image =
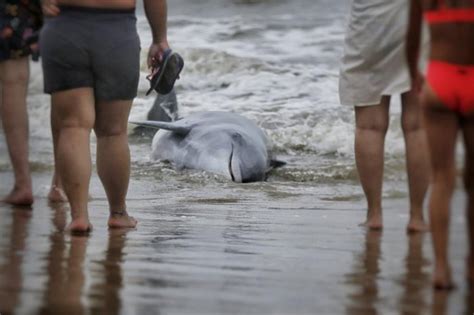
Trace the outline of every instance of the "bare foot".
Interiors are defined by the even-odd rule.
[[[116,213],[111,213],[110,218],[109,216],[108,224],[109,228],[135,228],[137,224],[137,220],[134,218],[128,215],[129,214],[125,211],[121,213],[114,212]]]
[[[383,228],[382,217],[380,216],[371,216],[373,217],[369,218],[364,222],[360,224],[359,225],[367,228],[371,230],[380,230]]]
[[[449,290],[454,289],[454,285],[452,282],[451,277],[451,273],[449,269],[450,268],[443,268],[436,266],[435,267],[433,277],[433,287],[438,290]]]
[[[10,194],[3,198],[2,201],[13,205],[22,206],[31,206],[33,203],[33,197],[31,189],[24,189],[14,188],[10,193]]]
[[[76,218],[71,221],[66,229],[68,231],[72,234],[77,235],[87,234],[91,232],[93,227],[88,218]]]
[[[427,232],[429,229],[428,225],[425,223],[423,219],[413,219],[411,218],[407,226],[407,233],[414,233],[423,232]]]
[[[50,191],[48,194],[48,200],[51,202],[56,203],[63,202],[67,202],[67,197],[64,191],[64,190],[57,186],[53,185],[53,187],[52,185]]]

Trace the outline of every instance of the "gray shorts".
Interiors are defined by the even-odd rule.
[[[136,28],[136,19],[134,10],[124,10],[100,9],[77,7],[60,7],[61,12],[57,17],[47,18],[40,35],[40,48],[44,77],[44,89],[46,93],[51,93],[83,87],[89,87],[93,88],[96,100],[131,100],[137,95],[140,61],[140,43]]]

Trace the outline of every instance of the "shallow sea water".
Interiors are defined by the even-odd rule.
[[[69,220],[68,206],[48,205],[46,198],[53,166],[49,122],[49,98],[42,94],[42,77],[39,65],[32,64],[29,104],[31,132],[31,157],[36,200],[32,211],[0,204],[0,314],[381,314],[473,314],[474,299],[464,284],[464,259],[467,249],[463,207],[466,200],[459,188],[456,193],[451,222],[451,260],[458,289],[448,294],[433,293],[430,284],[432,257],[430,235],[406,236],[405,226],[408,219],[406,177],[404,173],[403,139],[399,126],[399,105],[397,99],[392,107],[391,124],[386,144],[386,162],[384,192],[384,229],[382,233],[368,232],[357,226],[365,217],[365,201],[357,179],[353,155],[353,109],[339,106],[337,92],[338,67],[349,3],[341,0],[175,0],[169,2],[169,42],[185,59],[185,68],[176,86],[181,115],[204,110],[223,110],[236,112],[256,121],[269,135],[278,157],[287,162],[286,166],[272,172],[265,183],[236,184],[218,176],[198,171],[175,171],[171,165],[149,161],[151,138],[131,135],[132,176],[128,198],[130,211],[139,221],[138,229],[130,231],[110,231],[106,228],[107,204],[103,190],[94,173],[91,185],[90,215],[95,229],[90,237],[73,237],[61,231]],[[145,58],[150,39],[147,23],[139,6],[138,27],[142,43],[142,70],[138,96],[131,114],[131,119],[143,119],[154,98],[144,96],[147,89]],[[4,139],[0,133],[0,196],[7,193],[13,181]]]

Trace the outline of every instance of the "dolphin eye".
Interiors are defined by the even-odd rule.
[[[237,133],[232,133],[231,137],[235,142],[240,144],[244,142],[244,140],[241,134]]]

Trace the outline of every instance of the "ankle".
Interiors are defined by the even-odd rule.
[[[66,195],[63,189],[60,187],[53,185],[52,185],[50,190],[48,194],[48,200],[51,202],[65,202],[68,200]]]
[[[92,226],[88,218],[74,218],[69,224],[66,229],[68,231],[72,233],[72,234],[81,233],[79,234],[88,233],[92,230]]]
[[[418,208],[415,208],[411,207],[410,212],[410,220],[416,220],[423,221],[424,219],[424,217],[422,209]]]
[[[123,216],[128,215],[127,211],[125,210],[111,210],[110,212],[110,216]]]
[[[128,215],[128,214],[125,210],[118,212],[110,213],[110,216],[108,222],[108,226],[111,228],[135,228],[137,224],[137,220],[134,218]]]
[[[71,210],[71,216],[72,220],[84,220],[89,221],[88,211],[77,211]]]
[[[380,208],[372,209],[369,208],[367,212],[367,220],[370,220],[376,218],[381,218],[382,216],[382,210]]]
[[[26,181],[22,180],[20,181],[16,181],[13,188],[13,191],[24,192],[31,192],[32,190],[32,185],[31,181]]]
[[[123,205],[112,206],[109,208],[109,212],[111,217],[114,216],[126,216],[128,215],[127,208],[125,204],[121,204]]]

